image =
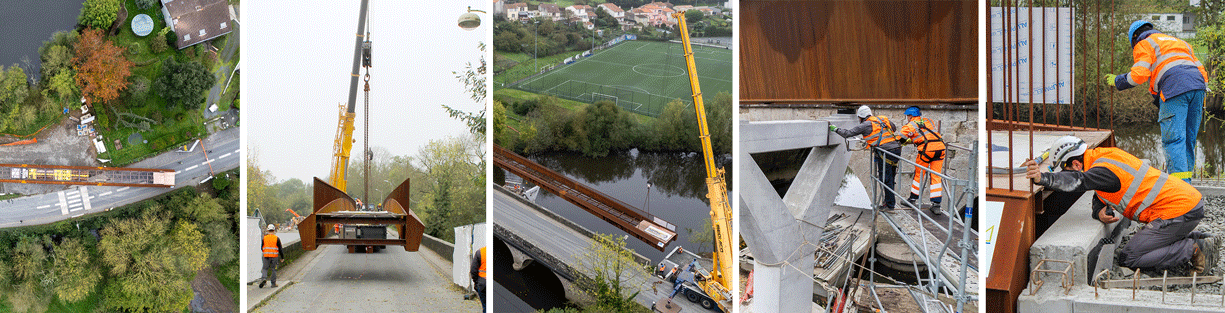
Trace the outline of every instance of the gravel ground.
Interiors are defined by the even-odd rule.
[[[1225,237],[1225,196],[1204,196],[1206,215],[1195,230]],[[1222,282],[1207,284],[1200,284],[1196,289],[1196,294],[1209,294],[1220,295],[1223,286]],[[1218,276],[1225,272],[1225,255],[1218,251],[1217,265],[1211,274]],[[1131,278],[1131,270],[1116,267],[1112,272],[1113,279]],[[1122,241],[1125,245],[1128,238],[1144,224],[1134,223],[1127,231]],[[1169,286],[1168,291],[1173,292],[1190,293],[1190,286]],[[1150,277],[1161,277],[1161,272],[1142,271],[1141,278]],[[1191,272],[1175,270],[1171,270],[1168,276],[1190,276]],[[1161,290],[1161,287],[1153,287],[1149,290]]]
[[[92,141],[87,136],[77,136],[75,128],[76,123],[66,117],[61,123],[48,127],[36,136],[38,142],[34,144],[14,146],[0,146],[0,163],[81,166],[97,166]],[[0,193],[37,194],[62,190],[67,187],[58,185],[0,183]],[[13,138],[3,138],[0,142],[12,142]],[[1,173],[6,178],[9,173]]]

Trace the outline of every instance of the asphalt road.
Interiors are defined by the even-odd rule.
[[[99,212],[144,200],[174,190],[170,188],[82,186],[74,186],[65,190],[0,201],[0,228],[50,223],[87,214]],[[198,147],[192,152],[168,152],[128,166],[134,168],[172,169],[176,171],[176,188],[196,185],[213,174],[240,167],[241,149],[239,137],[240,129],[235,127],[214,134],[202,141],[205,149]],[[207,160],[204,154],[207,148]]]
[[[451,282],[448,263],[428,251],[406,252],[402,248],[390,246],[380,252],[371,254],[347,253],[346,247],[341,245],[324,245],[297,261],[303,267],[299,270],[287,270],[281,283],[295,282],[285,287],[253,312],[344,312],[353,311],[376,312],[480,312],[480,303],[475,300],[463,300],[464,293]],[[256,286],[248,286],[248,290],[253,290]]]
[[[589,253],[588,249],[594,241],[519,201],[513,196],[497,190],[491,191],[493,199],[494,222],[535,245],[539,248],[557,258],[577,267],[577,259],[567,260]],[[639,303],[648,308],[657,300],[666,298],[671,292],[672,284],[664,282],[657,285],[653,283],[662,280],[653,276],[644,277],[635,275],[624,281],[630,286],[638,286],[641,291],[635,299]],[[683,312],[712,312],[686,300],[679,294],[673,303],[681,305]],[[495,288],[501,288],[500,284],[494,284]],[[653,290],[651,286],[657,286],[658,290]],[[495,290],[495,295],[500,293]]]

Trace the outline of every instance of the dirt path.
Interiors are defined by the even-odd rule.
[[[192,312],[217,313],[223,313],[234,312],[237,305],[234,301],[233,294],[221,284],[214,274],[212,267],[204,269],[197,273],[196,278],[190,283],[196,296],[191,300],[190,308]]]
[[[72,166],[98,166],[93,148],[91,138],[84,136],[77,136],[75,128],[77,124],[70,119],[65,118],[60,123],[48,127],[34,137],[38,142],[33,144],[10,146],[0,146],[0,163],[57,165]],[[7,193],[36,194],[62,190],[63,186],[53,185],[1,183],[0,192]],[[7,176],[7,172],[0,175]]]

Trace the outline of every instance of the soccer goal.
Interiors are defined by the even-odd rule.
[[[619,100],[620,99],[616,96],[592,92],[591,103],[593,103],[604,100],[612,101],[615,105],[620,105]]]

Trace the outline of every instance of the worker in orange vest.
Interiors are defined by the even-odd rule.
[[[849,129],[841,129],[834,125],[829,125],[829,130],[845,138],[861,135],[868,147],[872,148],[873,162],[873,167],[882,182],[891,189],[896,188],[895,180],[898,157],[901,153],[900,136],[896,134],[897,126],[886,117],[882,115],[876,116],[872,115],[872,110],[866,106],[859,106],[856,114],[860,121],[858,125]],[[895,207],[895,197],[886,191],[883,201],[877,210],[890,211]],[[879,148],[892,154],[887,155],[874,149]]]
[[[1105,78],[1107,84],[1122,91],[1148,82],[1153,101],[1159,110],[1158,121],[1161,131],[1167,171],[1171,176],[1189,182],[1195,168],[1196,146],[1197,137],[1204,112],[1207,74],[1203,65],[1196,57],[1191,45],[1180,39],[1160,32],[1150,22],[1139,20],[1132,23],[1128,32],[1132,49],[1134,63],[1127,74],[1107,74]]]
[[[916,106],[912,106],[903,111],[908,120],[899,133],[904,137],[903,144],[908,143],[915,145],[917,152],[915,163],[921,166],[926,167],[936,173],[941,173],[943,166],[946,147],[941,135],[933,129],[936,125],[929,119],[922,116],[920,109]],[[932,204],[930,210],[933,215],[941,215],[940,207],[942,200],[942,178],[932,174],[916,166],[911,187],[911,193],[907,201],[918,206],[917,202],[920,196],[924,176],[930,180],[929,197]]]
[[[283,258],[281,252],[282,247],[281,242],[275,234],[275,225],[269,224],[267,227],[267,233],[262,239],[261,244],[261,248],[263,259],[263,276],[258,286],[259,288],[263,288],[268,281],[271,281],[271,287],[277,287],[276,278],[276,271]]]
[[[482,308],[482,312],[484,312],[486,304],[485,303],[486,275],[487,264],[486,247],[481,247],[473,258],[471,263],[470,276],[474,283],[473,287],[481,302]]]
[[[1119,215],[1147,225],[1132,236],[1121,252],[1123,266],[1156,270],[1177,269],[1189,264],[1196,272],[1205,273],[1216,264],[1219,242],[1216,237],[1193,230],[1205,215],[1202,195],[1188,183],[1149,166],[1148,161],[1140,159],[1118,148],[1101,148],[1087,149],[1087,144],[1077,137],[1066,136],[1057,140],[1046,152],[1052,163],[1049,173],[1041,173],[1035,161],[1029,160],[1022,164],[1027,167],[1027,175],[1035,184],[1063,192],[1082,192],[1092,190],[1097,194],[1093,201],[1093,218],[1107,224],[1119,221]]]

